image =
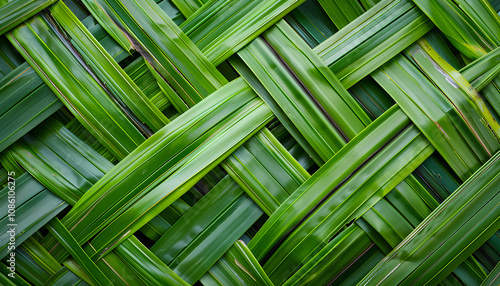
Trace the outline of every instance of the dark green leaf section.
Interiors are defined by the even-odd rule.
[[[222,180],[194,206],[173,225],[155,244],[150,250],[163,261],[168,264],[172,263],[177,256],[203,232],[209,227],[232,205],[243,195],[242,189],[228,176]],[[177,238],[181,238],[182,243],[179,243]]]
[[[326,242],[346,224],[371,207],[394,187],[426,158],[430,155],[433,149],[416,128],[408,126],[408,119],[400,109],[392,108],[358,135],[355,142],[350,142],[338,153],[323,166],[282,204],[269,219],[249,245],[259,260],[264,260],[264,268],[274,283],[282,282],[289,274],[308,261],[324,247]],[[372,178],[364,182],[359,177]],[[381,174],[392,174],[387,176]]]
[[[10,44],[5,35],[0,36],[0,79],[7,75],[15,69],[20,65],[23,64],[24,60],[17,52],[15,48]]]
[[[497,264],[497,265],[490,273],[487,278],[488,279],[485,279],[481,285],[482,286],[491,286],[496,285],[500,283],[500,264]]]
[[[222,181],[218,184],[194,206],[156,242],[151,251],[166,263],[186,281],[193,283],[199,279],[231,246],[262,214],[262,210],[254,204],[236,183],[227,175]],[[203,261],[199,261],[200,254],[204,257]]]
[[[267,276],[267,275],[246,245],[242,240],[238,240],[228,251],[200,280],[205,286],[220,285],[239,285],[244,286],[248,285],[255,286],[272,286],[274,285]]]
[[[0,3],[0,35],[3,35],[11,29],[17,26],[26,20],[30,18],[47,7],[56,2],[55,0],[13,0],[6,3]]]
[[[295,35],[290,27],[285,22],[281,21],[274,27],[263,33],[263,38],[258,38],[244,49],[238,53],[272,97],[267,99],[266,94],[261,95],[269,105],[279,107],[324,162],[327,160],[370,122],[370,120],[359,106],[342,86],[335,76],[329,72],[322,62],[310,49],[304,41]]]
[[[286,15],[284,19],[295,31],[300,36],[301,36],[308,45],[313,48],[330,37],[338,30],[332,22],[328,18],[327,14],[321,8],[321,7],[316,0],[309,0],[311,1],[306,1]]]
[[[2,233],[0,236],[0,257],[3,258],[10,252],[15,250],[21,243],[27,239],[54,217],[69,205],[53,194],[31,176],[26,173],[10,182],[0,193],[0,212],[2,216],[0,219]],[[15,212],[14,216],[9,216],[9,204],[15,205]],[[9,244],[12,233],[15,237],[15,244]],[[8,192],[11,191],[10,198]]]
[[[287,197],[297,189],[310,175],[286,150],[272,134],[267,129],[263,129],[232,154],[225,162],[222,166],[231,176],[267,215],[271,215]]]
[[[98,2],[115,24],[125,33],[136,49],[152,66],[167,83],[171,86],[186,105],[190,107],[199,102],[204,98],[228,82],[222,75],[175,24],[152,0],[142,1],[109,1],[99,0]]]
[[[486,0],[473,1],[461,0],[445,0],[441,1],[425,0],[414,0],[415,4],[430,18],[456,48],[466,56],[474,60],[481,57],[500,45],[500,20],[498,16]],[[448,24],[453,22],[453,25]]]
[[[58,271],[45,282],[46,284],[51,285],[58,285],[56,284],[65,285],[83,285],[81,286],[89,285],[66,267],[63,267]]]
[[[298,271],[282,285],[288,286],[293,285],[327,285],[330,283],[336,283],[345,270],[344,266],[353,264],[367,253],[368,251],[377,249],[362,229],[356,225],[351,225],[334,238],[319,252],[311,259]]]
[[[486,85],[481,92],[485,99],[487,100],[491,107],[492,113],[496,114],[497,121],[498,120],[500,112],[500,78],[496,76],[496,78],[492,80],[490,84]]]
[[[147,285],[190,285],[185,281],[183,280],[138,240],[133,235],[130,238],[126,240],[119,246],[115,250],[116,255],[139,277],[141,282]]]
[[[201,278],[204,273],[227,251],[236,240],[244,234],[261,215],[263,212],[248,196],[244,195],[238,199],[217,219],[217,223],[209,228],[197,238],[195,242],[187,247],[170,265],[183,278],[188,282],[193,283]],[[202,254],[204,257],[203,262],[198,260]]]
[[[335,74],[346,88],[350,87],[380,66],[431,30],[433,26],[432,22],[409,0],[385,0],[376,5],[314,49],[314,50]]]
[[[52,114],[62,107],[62,103],[54,94],[43,82],[40,78],[28,64],[23,64],[0,80],[0,151],[2,151],[24,135]]]
[[[118,164],[96,183],[73,208],[63,222],[71,228],[79,243],[83,243],[100,230],[107,226],[92,242],[96,252],[95,256],[96,260],[106,252],[112,249],[111,246],[124,239],[147,222],[150,216],[154,217],[183,194],[211,169],[223,160],[247,138],[257,131],[272,118],[269,110],[242,80],[237,80],[215,93],[201,104],[197,105],[158,132],[132,154]],[[95,200],[104,195],[103,199]]]
[[[38,16],[27,22],[24,26],[14,29],[8,36],[12,43],[32,66],[38,74],[80,122],[117,158],[123,158],[145,140],[141,134],[117,105],[108,95],[103,88],[88,71],[77,56],[70,51],[66,47],[48,25],[45,20]]]
[[[218,65],[256,38],[257,36],[275,23],[294,8],[301,4],[305,0],[259,0],[255,1],[247,0],[240,1],[236,0],[225,0],[221,1],[211,1],[198,10],[180,26],[187,35],[214,65]]]
[[[483,124],[474,125],[466,119],[464,113],[476,114],[477,118],[482,118],[477,113],[475,106],[467,102],[467,96],[455,96],[456,101],[461,101],[461,107],[450,97],[454,95],[450,93],[446,96],[438,89],[413,66],[410,61],[401,56],[397,56],[379,70],[372,74],[375,79],[393,98],[432,143],[461,179],[464,180],[480,167],[498,148],[498,142],[491,130]],[[421,58],[429,60],[427,57]]]
[[[120,99],[127,108],[144,124],[146,129],[151,129],[152,132],[156,132],[168,123],[169,121],[152,102],[148,99],[111,56],[83,25],[67,7],[64,3],[60,2],[50,8],[51,13],[64,30],[67,32],[75,46],[86,62],[111,91],[116,96]]]
[[[71,205],[75,205],[85,192],[89,189],[107,172],[114,166],[112,164],[83,142],[72,133],[59,122],[53,119],[49,119],[15,143],[8,149],[18,164],[24,168],[34,177],[48,188],[52,192],[62,198]]]
[[[500,46],[486,55],[480,58],[469,64],[458,72],[473,86],[475,90],[480,91],[494,79],[500,75]]]
[[[70,233],[64,226],[59,219],[55,218],[50,221],[47,228],[54,236],[64,248],[68,251],[78,264],[81,268],[83,272],[87,275],[94,284],[99,285],[113,285],[109,280],[102,272],[90,259],[85,253],[74,238]]]
[[[500,171],[500,154],[496,154],[458,189],[441,204],[370,273],[360,284],[365,285],[374,285],[381,283],[408,285],[417,282],[426,282],[437,284],[450,273],[492,235],[497,231],[500,225],[500,208],[498,201],[500,180],[498,175]]]
[[[50,275],[53,275],[63,268],[43,247],[36,239],[32,236],[25,241],[21,246],[22,250],[32,259],[34,263],[39,265],[42,269]]]
[[[365,111],[369,115],[372,120],[383,114],[387,110],[395,104],[394,100],[390,96],[386,91],[375,82],[371,76],[368,76],[359,81],[349,89],[350,92],[353,96],[359,103]]]

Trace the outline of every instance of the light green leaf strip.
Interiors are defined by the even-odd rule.
[[[321,80],[318,84],[324,84],[324,88],[331,90],[329,98],[320,93],[320,88],[311,83],[304,83],[307,78],[302,81],[299,76],[305,77],[305,71],[296,70],[301,73],[297,77],[294,72],[272,48],[271,43],[259,38],[238,53],[290,120],[319,155],[324,162],[336,153],[350,138],[356,134],[352,129],[362,129],[363,124],[350,110],[341,97],[332,97],[331,93],[337,94],[332,84],[318,70],[317,75]],[[336,123],[334,119],[339,118],[337,113],[348,114],[352,117],[352,126]],[[334,108],[334,102],[344,107],[343,111]],[[285,55],[288,62],[293,53]],[[336,112],[330,115],[326,110]],[[302,59],[308,60],[305,56],[301,55]],[[311,68],[320,69],[311,64]],[[325,104],[324,108],[321,103]],[[342,130],[343,126],[346,131]]]
[[[123,69],[142,91],[151,101],[159,109],[167,115],[168,113],[166,109],[171,109],[171,99],[167,96],[170,94],[166,92],[163,87],[158,86],[160,83],[159,78],[168,87],[172,94],[177,100],[182,101],[172,88],[168,85],[154,69],[151,65],[148,65],[147,61],[143,57],[139,57]],[[166,116],[170,118],[171,116]]]
[[[153,217],[152,213],[160,212],[185,192],[210,170],[224,159],[250,136],[256,132],[272,117],[270,112],[242,80],[236,80],[211,96],[182,115],[151,137],[132,154],[113,168],[86,193],[64,220],[81,244],[109,224],[113,223],[97,236],[93,243],[98,255],[102,255],[102,243],[107,244],[109,240],[121,239],[134,232],[127,230],[127,225],[134,228],[140,227]],[[121,231],[114,229],[115,224]],[[121,214],[120,220],[115,219]]]
[[[200,8],[202,7],[204,2],[206,2],[207,1],[193,0],[171,0],[171,1],[187,19],[189,17]]]
[[[191,285],[182,279],[172,270],[139,241],[135,236],[132,236],[126,240],[115,249],[116,254],[129,268],[139,276],[142,282],[147,285],[185,285],[183,286]]]
[[[71,258],[69,258],[65,260],[65,261],[61,263],[81,280],[77,283],[81,283],[84,285],[93,285],[92,281],[76,262]]]
[[[436,28],[434,28],[422,38],[429,42],[430,46],[451,66],[458,70],[465,65],[465,64],[458,54],[452,50],[453,46],[451,46],[442,33]]]
[[[326,285],[335,281],[340,276],[344,269],[343,268],[353,262],[371,248],[373,247],[373,243],[363,230],[356,225],[351,225],[332,240],[319,252],[285,282],[283,286],[302,285]]]
[[[39,75],[72,113],[116,158],[121,159],[143,142],[144,138],[102,88],[91,76],[51,30],[44,20],[39,17],[35,17],[24,25],[13,30],[9,33],[8,37],[11,42],[32,66]]]
[[[488,279],[485,279],[481,285],[482,286],[491,286],[496,285],[500,283],[500,263],[498,263],[496,267],[491,271],[487,278]]]
[[[19,1],[13,0],[15,1],[8,1],[5,5],[0,4],[0,35],[4,34],[10,30],[49,6],[58,1],[54,0],[35,0]]]
[[[490,52],[486,55],[472,62],[463,68],[459,70],[460,74],[472,85],[475,90],[480,91],[492,81],[492,80],[500,75],[500,46]]]
[[[59,2],[50,8],[51,13],[61,26],[70,36],[73,42],[80,51],[80,53],[100,78],[124,103],[133,113],[155,133],[169,122],[169,121],[151,102],[128,76],[118,64],[106,51],[67,7],[63,2]]]
[[[163,80],[167,81],[188,106],[192,106],[228,82],[191,41],[159,7],[153,0],[132,1],[98,0],[103,7],[116,17],[115,22],[127,35],[133,43],[135,47],[163,78]]]
[[[396,209],[384,198],[363,214],[363,219],[375,229],[386,241],[393,249],[400,242],[414,229]]]
[[[434,85],[418,71],[416,67],[412,65],[410,61],[403,57],[398,55],[377,71],[371,74],[374,78],[393,98],[418,127],[443,157],[462,180],[466,179],[476,170],[481,166],[481,162],[474,150],[478,150],[482,147],[479,145],[472,149],[468,142],[470,142],[463,137],[469,134],[461,134],[457,129],[456,125],[464,124],[462,119],[452,105]]]
[[[421,207],[418,209],[411,209],[405,212],[405,208],[401,208],[395,207],[399,204],[394,205],[395,201],[398,203],[403,202],[407,197],[412,198],[409,194],[413,193],[413,199],[416,194],[414,190],[404,187],[409,185],[403,182],[398,188],[392,191],[385,198],[381,200],[362,216],[384,239],[390,247],[391,250],[399,244],[426,216],[430,214],[433,209],[429,208],[422,202],[419,204],[419,199],[412,200],[411,203]],[[478,272],[471,267],[471,263],[478,263],[471,257],[455,269],[454,273],[464,281],[473,282],[469,284],[477,284],[484,279],[485,275],[482,269]],[[405,195],[401,196],[398,201],[389,199],[391,194],[399,190],[404,191]],[[415,214],[418,216],[411,225],[407,220],[407,214],[411,215]],[[412,188],[418,187],[412,184]]]
[[[220,135],[218,134],[213,137],[213,141],[206,144],[209,146],[203,146],[200,150],[205,155],[199,155],[196,153],[186,159],[186,165],[145,196],[141,202],[133,205],[118,218],[114,221],[93,240],[93,244],[97,245],[96,249],[101,250],[107,250],[114,244],[116,239],[121,240],[126,235],[130,234],[148,221],[150,216],[154,216],[183,194],[190,188],[210,170],[221,162],[247,139],[250,137],[272,118],[272,115],[262,102],[254,101],[245,106],[245,111],[240,113],[234,122],[229,123],[229,130],[222,130]],[[260,215],[261,210],[250,201],[245,203],[244,209],[249,208],[253,209],[253,214],[243,216],[244,219],[257,219]],[[239,233],[242,235],[254,221]],[[225,146],[221,148],[220,144],[215,142],[224,142]],[[168,193],[172,195],[165,195],[165,187]],[[125,230],[120,231],[125,223]],[[242,224],[237,227],[242,227],[247,224]]]
[[[304,168],[292,157],[267,128],[259,132],[231,155],[222,166],[231,176],[261,208],[266,214],[271,215],[288,196],[292,193],[310,176]]]
[[[385,0],[378,4],[318,46],[314,50],[339,79],[346,88],[350,87],[403,50],[433,28],[433,23],[409,0]]]
[[[454,107],[469,130],[473,132],[472,136],[464,136],[468,141],[470,137],[478,138],[475,141],[479,143],[489,156],[487,158],[491,157],[500,147],[499,141],[500,135],[500,126],[493,117],[489,111],[483,100],[466,79],[438,55],[425,39],[418,40],[418,45],[412,45],[408,50],[412,57],[416,62],[419,67],[436,86],[441,90],[445,97]],[[476,144],[468,143],[474,148]],[[476,154],[480,154],[480,151],[476,150]],[[461,129],[460,125],[456,128]]]
[[[18,246],[60,212],[68,206],[64,201],[56,196],[46,189],[30,175],[25,173],[8,186],[1,190],[1,197],[0,209],[2,216],[0,220],[2,233],[0,236],[0,258],[3,258],[14,249],[9,248],[9,244],[11,232],[8,232],[13,226],[15,230],[16,244]],[[15,222],[10,221],[8,215],[8,204],[15,203],[16,209],[15,218]],[[14,202],[12,202],[12,198],[9,199],[9,187],[14,188],[15,194]],[[12,223],[18,224],[16,226],[8,225]]]
[[[433,149],[414,126],[408,126],[408,120],[401,110],[392,108],[358,135],[355,143],[351,142],[322,167],[283,203],[264,225],[251,242],[250,246],[258,259],[264,259],[264,268],[274,283],[282,283],[289,273],[298,270],[298,266],[306,262],[324,247],[325,243],[348,222],[364,213],[393,188],[426,158],[430,155]],[[361,182],[360,177],[369,178],[366,182]]]
[[[274,286],[270,280],[267,276],[258,262],[246,245],[242,240],[238,240],[235,244],[233,248],[228,252],[228,257],[237,264],[237,265],[244,273],[248,275],[257,282],[256,285],[261,285]]]
[[[233,57],[229,60],[235,69],[241,74],[243,78],[252,88],[266,103],[273,112],[279,121],[293,137],[292,140],[296,141],[305,152],[305,154],[311,158],[319,167],[326,162],[319,156],[317,151],[312,147],[301,132],[297,128],[289,117],[273,98],[267,89],[263,85],[250,68],[238,57]]]
[[[340,129],[344,131],[347,137],[351,138],[358,134],[361,130],[371,122],[369,118],[359,105],[342,85],[334,74],[328,70],[325,64],[291,28],[285,21],[279,21],[275,26],[270,28],[263,33],[263,37],[286,65],[293,75],[309,92],[327,114],[338,124]]]
[[[315,185],[328,195],[322,198],[324,202],[313,207],[313,213],[302,218],[303,222],[294,226],[293,230],[276,249],[265,263],[264,268],[273,282],[277,284],[283,282],[288,273],[296,271],[324,247],[326,242],[330,239],[344,226],[352,220],[365,213],[406,177],[435,150],[414,125],[405,129],[380,150],[375,152],[372,158],[357,166],[357,170],[349,175],[344,182],[331,188]],[[295,207],[299,208],[306,202],[297,200]],[[323,175],[331,179],[335,174],[329,172]],[[406,222],[406,230],[412,229]],[[337,168],[350,167],[337,165]],[[369,178],[364,181],[360,178]]]
[[[82,0],[82,2],[99,23],[106,31],[125,51],[129,52],[134,49],[133,45],[123,32],[116,26],[112,19],[98,1],[94,0]]]
[[[47,228],[65,248],[70,253],[73,258],[78,264],[86,275],[90,278],[94,285],[113,285],[109,280],[95,264],[91,260],[85,253],[81,247],[78,244],[74,237],[70,233],[64,226],[59,219],[55,218],[51,220],[47,226]]]
[[[71,205],[74,205],[82,196],[94,184],[108,171],[114,166],[94,150],[82,141],[56,120],[49,119],[36,128],[8,149],[17,162],[52,192],[62,198]]]
[[[214,285],[213,283],[219,283],[223,285],[258,286],[274,286],[256,259],[243,241],[238,240],[226,253],[200,280],[205,286]]]
[[[0,80],[0,151],[2,151],[63,106],[62,102],[53,93],[43,82],[40,78],[28,64],[24,63],[11,72],[5,77]],[[23,113],[23,117],[18,115]]]
[[[462,53],[466,56],[474,60],[479,58],[487,53],[496,47],[492,39],[481,30],[454,2],[454,0],[443,0],[439,1],[429,0],[413,0],[418,7],[425,13],[444,34],[452,44]]]
[[[317,0],[321,6],[325,11],[339,30],[361,15],[365,12],[359,1],[339,0]]]
[[[434,209],[433,206],[437,206],[438,204],[429,194],[425,188],[421,185],[418,182],[412,175],[402,182],[393,190],[387,194],[384,198],[394,206],[405,218],[412,226],[414,228]],[[430,202],[435,204],[430,206]]]
[[[130,261],[120,259],[117,255],[115,251],[109,253],[99,260],[95,264],[112,283],[117,286],[138,285],[142,285],[141,279],[138,275],[141,269],[133,269],[138,266],[135,264],[125,264]],[[86,248],[90,248],[90,245],[86,244],[84,247],[84,251],[86,251]],[[117,247],[120,247],[124,248],[121,245]],[[126,249],[129,250],[128,246]]]
[[[371,272],[359,285],[376,285],[380,283],[408,285],[415,283],[422,283],[437,284],[469,256],[500,228],[499,186],[500,182],[500,154],[496,154],[440,205],[382,261]]]
[[[211,0],[204,5],[186,20],[180,27],[207,57],[214,65],[218,65],[245,46],[294,8],[301,4],[305,0],[260,0],[254,1],[246,0],[242,1],[234,0],[222,0],[224,1]]]

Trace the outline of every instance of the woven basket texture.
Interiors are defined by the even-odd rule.
[[[201,285],[205,286],[352,285],[500,285],[500,0],[0,0],[0,285]]]

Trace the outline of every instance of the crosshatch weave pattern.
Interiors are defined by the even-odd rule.
[[[498,0],[31,0],[0,0],[0,260],[0,285],[268,285],[500,285],[500,21]]]

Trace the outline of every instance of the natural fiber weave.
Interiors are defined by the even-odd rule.
[[[0,285],[446,285],[500,285],[500,111],[500,0],[60,0],[0,0],[0,228]]]

